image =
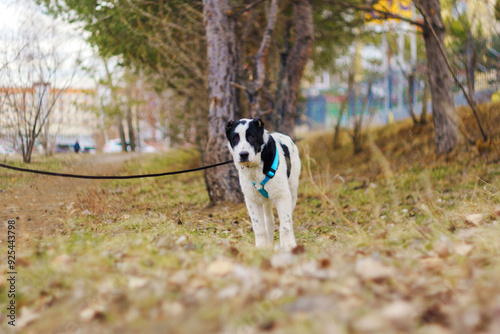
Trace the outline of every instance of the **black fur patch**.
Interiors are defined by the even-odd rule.
[[[280,142],[282,149],[283,149],[286,161],[287,171],[287,175],[288,179],[290,177],[291,169],[291,163],[289,150],[287,146],[281,143]]]
[[[269,139],[267,143],[264,147],[261,154],[261,158],[264,164],[263,169],[263,174],[267,174],[271,168],[274,161],[275,156],[276,152],[276,145],[275,141],[272,136],[269,136]]]
[[[256,153],[260,152],[261,148],[264,143],[264,139],[263,137],[264,133],[264,129],[262,121],[259,119],[255,119],[250,122],[247,130],[246,131],[246,139],[249,143],[254,149]]]
[[[226,125],[226,136],[232,148],[236,145],[237,145],[240,140],[239,135],[236,133],[234,131],[237,126],[243,122],[239,121],[230,120]]]

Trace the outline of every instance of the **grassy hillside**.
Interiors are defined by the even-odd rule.
[[[255,249],[253,235],[244,204],[231,204],[209,207],[202,172],[171,177],[101,183],[78,194],[78,200],[69,207],[66,218],[60,220],[55,233],[23,235],[22,257],[17,262],[23,279],[19,283],[21,314],[25,333],[257,333],[264,332],[287,333],[500,333],[500,216],[500,171],[495,143],[499,136],[500,113],[494,105],[484,109],[493,141],[484,149],[463,144],[449,157],[434,156],[432,124],[415,129],[408,121],[374,130],[363,153],[353,157],[347,135],[341,150],[332,150],[332,133],[314,133],[298,143],[303,165],[298,203],[293,217],[298,246],[292,253]],[[187,150],[177,150],[164,155],[157,155],[130,162],[123,169],[123,174],[155,172],[194,167],[200,164],[198,153]],[[461,110],[464,129],[475,136],[474,124],[467,110]],[[5,281],[2,277],[0,285],[0,303],[6,303]]]

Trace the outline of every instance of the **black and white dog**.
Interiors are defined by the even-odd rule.
[[[276,206],[280,223],[280,248],[289,249],[296,246],[292,220],[292,213],[296,204],[301,165],[298,150],[290,137],[279,133],[270,133],[264,129],[264,124],[260,118],[254,119],[242,119],[238,121],[230,120],[226,126],[226,134],[228,141],[228,146],[239,174],[239,180],[245,199],[246,204],[252,223],[257,247],[273,246],[274,222],[273,205]]]

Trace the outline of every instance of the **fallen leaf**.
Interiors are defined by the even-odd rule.
[[[402,330],[407,329],[410,325],[414,311],[415,311],[413,305],[406,301],[398,300],[400,301],[395,301],[383,308],[381,313],[383,317],[389,321],[398,328]]]
[[[432,270],[439,269],[441,268],[443,264],[443,260],[441,258],[437,257],[429,257],[421,259],[420,258],[420,262],[425,269],[430,269]]]
[[[324,269],[330,267],[331,263],[331,261],[327,258],[322,258],[321,260],[320,258],[319,265],[320,263],[320,268]]]
[[[176,301],[172,302],[164,302],[162,305],[162,311],[167,314],[171,316],[177,316],[181,314],[185,309],[185,308],[180,302]]]
[[[189,286],[191,289],[196,290],[202,288],[206,286],[208,282],[207,281],[204,277],[195,277],[190,281]]]
[[[172,284],[181,286],[182,285],[187,282],[188,278],[186,271],[182,270],[178,270],[180,271],[176,271],[173,275],[168,278],[168,282]]]
[[[87,209],[81,212],[81,214],[85,216],[86,216],[92,215],[92,212]]]
[[[234,266],[233,263],[227,260],[223,259],[217,259],[209,265],[207,269],[207,273],[210,275],[224,276],[232,271]]]
[[[466,228],[468,229],[462,229],[458,230],[457,235],[458,236],[462,238],[467,239],[471,238],[476,232],[477,231],[471,228]]]
[[[172,237],[169,235],[164,235],[160,237],[156,243],[156,246],[159,248],[163,248],[168,249],[172,248],[173,242]]]
[[[128,278],[128,287],[132,290],[143,288],[147,283],[149,281],[145,278],[132,276]]]
[[[451,254],[452,244],[448,239],[444,239],[446,240],[440,240],[435,242],[433,246],[434,251],[438,256],[443,258],[447,257]]]
[[[464,243],[458,243],[454,245],[454,249],[457,254],[460,255],[467,255],[472,251],[473,247],[474,246]]]
[[[94,319],[103,320],[105,317],[105,309],[104,305],[99,304],[84,308],[79,314],[80,319],[83,321],[88,322]]]
[[[180,236],[176,241],[175,244],[179,245],[186,241],[187,239],[188,238],[184,235]]]
[[[66,254],[62,254],[57,257],[52,261],[52,265],[57,268],[59,268],[65,271],[68,271],[70,268],[73,262],[73,260],[70,256]]]
[[[477,226],[483,223],[485,218],[486,217],[482,214],[472,214],[465,217],[465,222],[470,225]]]
[[[450,334],[453,332],[452,331],[440,325],[436,324],[432,324],[427,326],[422,327],[422,329],[418,332],[425,334]]]
[[[221,290],[217,293],[217,297],[220,299],[226,299],[235,297],[238,293],[239,293],[240,289],[237,285],[232,285],[230,286],[225,288]]]
[[[291,253],[286,252],[288,253],[281,253],[275,254],[270,258],[271,266],[275,268],[285,267],[293,263],[294,255]]]
[[[379,280],[386,279],[391,277],[395,274],[393,268],[385,265],[378,261],[370,257],[369,257],[358,260],[356,263],[355,271],[360,277],[366,280]]]
[[[381,317],[374,313],[372,313],[355,320],[353,323],[353,327],[356,333],[384,333],[385,323]]]
[[[498,206],[495,206],[494,211],[497,216],[500,216],[500,205],[496,205]]]
[[[298,245],[291,250],[292,254],[297,255],[305,253],[305,247],[302,245]]]
[[[20,315],[18,319],[17,320],[16,325],[17,329],[21,329],[25,327],[32,322],[39,318],[39,314],[34,312],[28,308],[23,306],[20,310]]]

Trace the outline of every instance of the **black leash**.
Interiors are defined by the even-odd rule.
[[[0,167],[17,171],[38,174],[53,176],[66,177],[70,178],[91,179],[126,179],[145,178],[158,177],[163,176],[180,174],[198,171],[215,167],[231,163],[233,162],[233,160],[229,160],[224,162],[195,168],[192,169],[161,173],[138,175],[116,176],[108,176],[86,175],[59,173],[37,170],[12,166],[0,163]]]

